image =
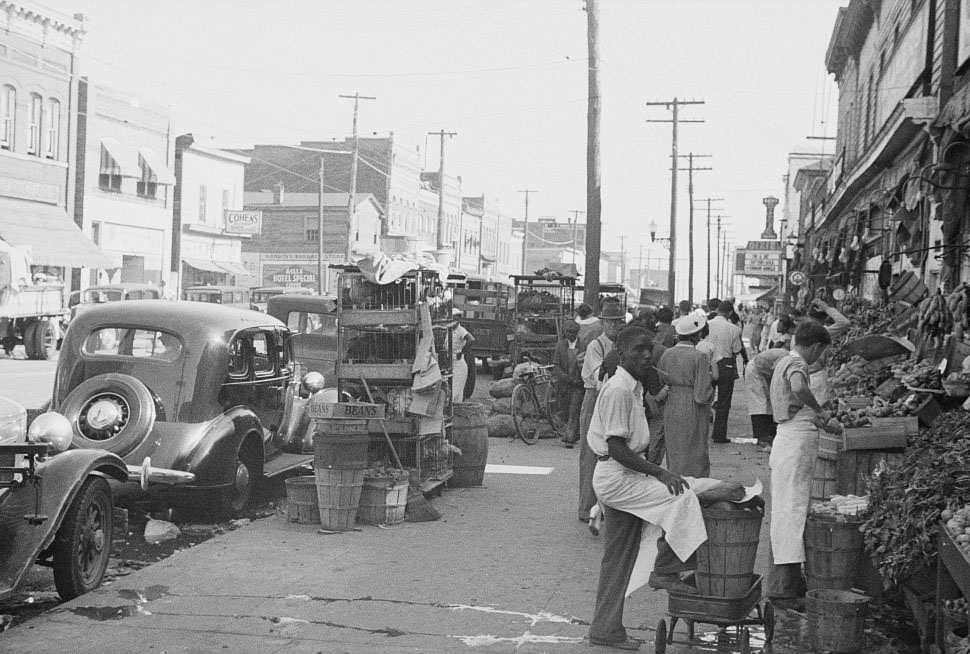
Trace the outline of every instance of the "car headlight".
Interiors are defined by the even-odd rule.
[[[19,403],[13,400],[6,398],[0,397],[0,443],[23,442],[27,429],[26,425],[27,417],[26,409]]]
[[[302,379],[302,386],[304,391],[310,395],[311,395],[323,389],[325,385],[325,378],[321,373],[313,371],[306,374]]]
[[[55,412],[47,412],[34,419],[28,431],[28,441],[51,444],[57,452],[66,451],[72,443],[73,429],[69,420],[62,415]]]

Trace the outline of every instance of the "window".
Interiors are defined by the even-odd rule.
[[[31,94],[30,98],[29,117],[29,139],[27,152],[37,156],[41,156],[42,120],[42,114],[43,98],[38,94]]]
[[[222,189],[222,205],[223,211],[230,209],[229,202],[229,191],[226,189]]]
[[[263,375],[273,372],[273,360],[271,354],[270,345],[265,333],[260,332],[253,335],[252,341],[254,357],[253,358],[253,366],[254,370],[257,375]]]
[[[199,208],[198,213],[199,222],[205,224],[206,222],[207,189],[206,185],[200,185],[199,192]]]
[[[47,110],[45,118],[46,128],[46,143],[45,156],[50,159],[57,159],[59,148],[60,116],[60,103],[57,99],[50,98],[47,104]]]
[[[100,356],[126,356],[140,358],[150,358],[166,361],[174,361],[178,358],[182,348],[181,342],[178,337],[171,333],[150,330],[108,327],[92,332],[85,340],[83,347],[85,354]]]
[[[15,127],[14,120],[16,101],[16,90],[11,85],[4,85],[0,91],[0,148],[8,150],[13,150],[14,136]]]
[[[120,170],[106,148],[102,144],[101,151],[101,159],[99,177],[99,189],[106,191],[121,192],[122,178]]]
[[[155,199],[157,191],[157,182],[153,180],[153,172],[143,159],[140,161],[141,174],[141,178],[137,183],[137,194],[141,197],[149,199]]]
[[[309,217],[309,216],[305,218],[305,230],[306,240],[309,242],[316,242],[320,240],[319,223],[319,217]]]

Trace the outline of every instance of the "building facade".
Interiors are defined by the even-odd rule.
[[[324,193],[322,199],[323,225],[321,242],[321,199],[318,193],[288,193],[280,186],[273,192],[246,192],[244,199],[246,212],[258,212],[261,216],[261,231],[242,244],[244,265],[251,273],[247,280],[249,286],[303,286],[334,294],[336,290],[336,276],[327,266],[346,262],[348,255],[353,260],[376,252],[380,246],[383,216],[379,202],[369,193],[355,194],[354,232],[349,235],[351,245],[348,252],[347,213],[348,193]]]
[[[76,194],[72,171],[77,158],[75,137],[76,133],[78,92],[77,77],[79,48],[84,32],[83,19],[66,16],[32,3],[0,0],[0,238],[26,251],[38,272],[45,272],[48,278],[60,278],[68,288],[79,288],[82,266],[105,267],[111,264],[74,222]]]
[[[90,271],[81,284],[128,282],[170,284],[172,232],[172,188],[176,181],[170,165],[171,156],[170,135],[171,114],[167,107],[142,100],[122,91],[92,84],[82,77],[79,86],[79,112],[77,136],[78,161],[74,171],[78,200],[74,217],[111,261],[111,268]]]
[[[192,134],[184,134],[175,139],[175,168],[176,186],[173,202],[172,243],[172,271],[178,278],[178,286],[183,292],[186,287],[209,284],[234,285],[253,273],[242,266],[242,242],[251,238],[258,225],[257,216],[247,216],[242,212],[245,168],[251,159],[235,153],[195,144]]]

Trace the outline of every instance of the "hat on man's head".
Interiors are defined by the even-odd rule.
[[[613,300],[602,301],[600,313],[598,317],[602,320],[625,320],[625,312],[620,303],[620,302]]]
[[[695,334],[704,328],[707,324],[706,316],[693,313],[679,319],[675,326],[677,334],[685,336]]]

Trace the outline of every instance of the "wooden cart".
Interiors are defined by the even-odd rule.
[[[368,388],[374,401],[387,404],[386,425],[402,465],[409,469],[422,491],[435,490],[452,476],[452,456],[448,445],[451,441],[453,352],[452,333],[457,324],[452,317],[452,304],[436,271],[417,269],[388,284],[371,283],[356,267],[339,265],[337,307],[337,357],[335,365],[338,391],[341,395],[368,401]],[[441,379],[438,400],[443,406],[441,427],[429,430],[428,423],[413,413],[418,394],[412,391],[413,379],[412,369],[422,338],[426,335],[421,316],[427,305]],[[384,438],[372,437],[369,453],[369,461],[376,465],[393,461]],[[381,435],[381,427],[375,423],[370,432]]]
[[[448,285],[453,291],[453,307],[462,311],[459,321],[475,338],[472,349],[475,358],[481,360],[493,373],[497,379],[512,361],[510,352],[513,335],[513,309],[510,298],[514,297],[514,289],[508,282],[489,280],[480,276],[451,273],[448,279]]]
[[[515,288],[515,297],[513,315],[513,336],[511,352],[513,365],[519,363],[524,353],[528,354],[530,359],[542,365],[550,364],[555,346],[561,335],[562,320],[573,317],[576,277],[525,275],[512,276]]]

